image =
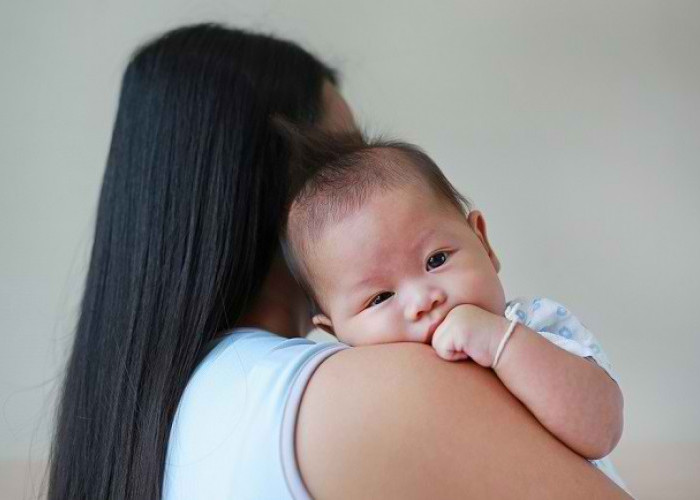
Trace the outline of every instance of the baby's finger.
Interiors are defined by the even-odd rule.
[[[469,359],[468,355],[462,352],[461,352],[451,351],[453,352],[444,353],[441,355],[442,359],[443,359],[454,362]]]
[[[448,348],[444,348],[440,346],[433,346],[437,354],[443,359],[450,361],[458,361],[468,359],[469,357],[467,354],[461,351],[455,351]]]

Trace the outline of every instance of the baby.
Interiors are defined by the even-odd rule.
[[[431,344],[440,357],[452,361],[467,359],[493,369],[503,383],[553,435],[598,467],[624,487],[606,455],[610,454],[622,433],[622,396],[606,357],[592,334],[564,306],[545,298],[507,302],[498,274],[500,263],[488,239],[484,216],[459,194],[428,156],[414,146],[396,142],[368,142],[358,134],[335,136],[297,133],[294,138],[298,186],[294,186],[282,242],[290,268],[311,298],[316,309],[312,323],[352,346],[408,341]]]

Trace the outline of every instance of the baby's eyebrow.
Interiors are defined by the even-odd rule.
[[[413,249],[420,249],[424,246],[425,242],[431,238],[437,231],[437,228],[433,227],[425,231],[420,237],[416,239],[415,243],[412,246]]]

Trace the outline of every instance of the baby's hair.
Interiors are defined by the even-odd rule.
[[[470,202],[456,190],[433,160],[417,146],[405,142],[382,139],[368,139],[359,131],[329,133],[312,128],[302,129],[278,118],[274,122],[290,146],[290,186],[286,220],[281,231],[281,246],[290,269],[297,280],[309,295],[317,308],[322,306],[312,286],[313,272],[306,264],[313,251],[313,244],[320,236],[329,223],[336,223],[360,209],[368,199],[376,193],[411,184],[425,185],[437,196],[451,207],[466,215],[471,209]]]

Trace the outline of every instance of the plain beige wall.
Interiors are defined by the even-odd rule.
[[[485,212],[491,237],[503,264],[502,276],[509,295],[546,295],[569,305],[600,338],[620,376],[626,400],[626,431],[616,453],[617,464],[640,498],[684,498],[700,492],[700,380],[698,311],[700,227],[700,64],[700,4],[696,1],[643,0],[603,1],[452,1],[424,2],[356,0],[352,2],[241,0],[227,2],[171,0],[101,2],[46,1],[3,2],[0,8],[0,253],[0,409],[0,460],[5,461],[4,475],[18,479],[17,462],[43,459],[47,449],[51,402],[73,327],[91,241],[95,207],[114,116],[120,76],[132,48],[167,28],[194,21],[213,20],[275,33],[297,40],[342,71],[344,92],[364,126],[418,143],[432,154],[455,184]]]

